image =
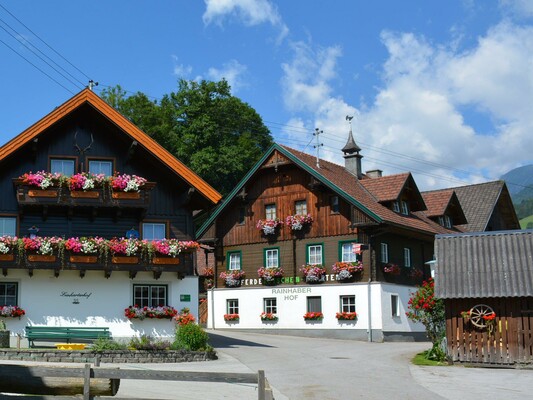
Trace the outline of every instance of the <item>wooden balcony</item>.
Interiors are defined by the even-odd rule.
[[[152,190],[157,184],[154,182],[148,182],[141,188],[139,192],[122,192],[112,191],[108,186],[86,191],[71,191],[67,188],[59,188],[55,187],[44,190],[33,186],[25,185],[21,179],[16,178],[12,180],[16,190],[16,195],[18,204],[23,207],[30,206],[53,206],[76,207],[94,207],[125,208],[148,209],[150,202],[150,194]]]
[[[183,252],[174,258],[166,256],[156,255],[149,261],[143,259],[139,256],[111,256],[106,260],[101,260],[96,254],[92,255],[76,254],[66,251],[62,258],[56,255],[27,254],[19,256],[15,254],[0,254],[0,266],[3,276],[8,276],[9,271],[14,269],[27,271],[30,276],[33,276],[35,270],[50,270],[54,271],[54,275],[58,278],[62,271],[78,271],[81,278],[85,277],[86,271],[102,271],[105,277],[109,278],[114,271],[125,271],[129,272],[129,277],[133,279],[141,271],[148,271],[153,273],[155,279],[159,278],[163,272],[171,272],[176,273],[179,280],[189,273],[189,267],[192,266],[192,252],[188,251]]]

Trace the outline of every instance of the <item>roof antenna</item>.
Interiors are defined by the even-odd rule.
[[[316,145],[312,146],[316,149],[316,167],[319,168],[320,168],[319,159],[319,154],[320,146],[323,146],[323,143],[319,143],[319,135],[323,133],[323,130],[319,130],[317,127],[314,134],[312,135],[316,137]]]
[[[99,83],[94,81],[91,79],[88,84],[88,89],[92,91],[93,87],[98,86]]]

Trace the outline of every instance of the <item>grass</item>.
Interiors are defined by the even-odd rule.
[[[449,364],[446,362],[441,362],[428,359],[427,358],[427,353],[430,351],[428,350],[425,351],[417,354],[413,357],[411,361],[414,365],[425,366],[446,366]]]
[[[533,224],[533,215],[531,215],[529,216],[524,218],[519,221],[520,225],[522,229],[526,229],[528,224],[528,223],[532,222]]]

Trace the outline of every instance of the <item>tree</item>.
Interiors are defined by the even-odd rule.
[[[219,82],[203,81],[199,82],[180,80],[178,84],[178,90],[165,95],[159,102],[150,100],[146,95],[140,92],[130,96],[119,86],[102,91],[101,97],[193,170],[206,181],[223,194],[229,193],[246,173],[270,146],[273,142],[272,136],[260,117],[252,107],[231,94],[231,88],[225,80]]]
[[[409,311],[406,313],[407,317],[413,321],[422,323],[426,327],[426,332],[433,345],[431,350],[427,354],[427,358],[439,361],[445,361],[446,355],[442,347],[442,343],[445,336],[445,320],[444,303],[442,299],[435,298],[434,293],[434,282],[431,277],[421,285],[416,292],[413,292],[408,302],[408,307]]]

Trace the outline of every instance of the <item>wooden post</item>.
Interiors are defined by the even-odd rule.
[[[264,370],[259,370],[258,373],[258,400],[266,400],[265,397],[265,375]]]
[[[91,369],[90,364],[86,363],[85,365],[84,374],[84,378],[83,399],[85,400],[90,400],[90,387]]]
[[[100,355],[96,355],[95,357],[94,366],[96,367],[100,367],[101,358]]]

